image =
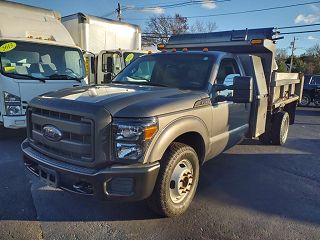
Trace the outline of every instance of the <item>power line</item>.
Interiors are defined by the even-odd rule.
[[[285,29],[298,28],[311,27],[316,26],[320,26],[320,23],[315,23],[313,24],[298,25],[294,26],[278,27],[277,29]]]
[[[184,17],[187,18],[199,18],[216,17],[225,16],[242,14],[249,13],[260,12],[274,10],[294,7],[303,6],[307,5],[316,4],[320,3],[320,1],[311,1],[313,2],[302,3],[287,5],[278,6],[274,7],[264,8],[249,10],[233,12],[222,13],[206,15],[188,16]],[[146,20],[149,18],[132,18],[128,18],[128,20]]]
[[[196,0],[192,0],[190,1],[180,2],[168,4],[160,5],[154,5],[156,4],[150,5],[131,6],[126,6],[122,9],[125,10],[134,10],[138,11],[140,10],[144,10],[148,9],[149,10],[161,8],[162,9],[175,8],[179,7],[183,7],[193,5],[197,5],[202,4],[205,2],[203,1]],[[206,3],[211,3],[213,4],[223,2],[229,2],[232,0],[208,0],[210,1],[206,1]]]
[[[297,34],[312,33],[316,32],[320,32],[320,30],[306,30],[308,31],[303,31],[289,32],[280,33],[280,35],[284,35]]]

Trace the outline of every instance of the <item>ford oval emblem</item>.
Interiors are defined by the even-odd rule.
[[[42,129],[42,131],[43,137],[51,141],[55,141],[56,142],[61,140],[62,138],[62,132],[56,127],[52,125],[45,125]]]

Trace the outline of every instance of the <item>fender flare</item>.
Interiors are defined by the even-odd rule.
[[[200,118],[193,116],[187,116],[176,119],[165,126],[161,132],[159,132],[149,147],[145,155],[145,162],[151,163],[157,161],[161,160],[163,155],[169,146],[175,139],[184,134],[192,132],[197,133],[202,137],[204,144],[204,155],[206,155],[208,149],[209,141],[209,131],[204,122]]]

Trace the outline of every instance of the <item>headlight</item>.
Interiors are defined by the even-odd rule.
[[[18,115],[22,115],[22,112],[21,101],[20,97],[14,95],[6,92],[3,92],[4,96],[4,100],[6,112],[7,115],[11,116]]]
[[[114,132],[115,145],[115,149],[116,157],[119,159],[133,160],[137,160],[143,156],[150,142],[158,130],[158,124],[156,118],[147,118],[149,119],[135,120],[119,119],[115,119],[113,126]]]

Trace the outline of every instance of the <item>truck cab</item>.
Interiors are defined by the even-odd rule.
[[[95,67],[96,71],[95,76],[96,74],[95,80],[96,78],[95,84],[107,83],[111,82],[113,78],[127,66],[132,62],[139,57],[148,53],[147,51],[139,50],[125,50],[119,49],[117,50],[107,50],[101,51],[95,59]]]
[[[69,34],[60,22],[60,18],[58,13],[50,10],[36,8],[20,4],[3,1],[0,4],[0,113],[0,123],[1,127],[10,128],[21,128],[26,127],[26,110],[29,103],[33,98],[44,93],[72,87],[85,86],[86,82],[84,59],[80,48],[76,47]]]
[[[79,46],[83,50],[85,58],[89,84],[99,84],[108,82],[123,69],[127,65],[139,56],[148,53],[145,51],[141,50],[141,30],[139,26],[127,23],[94,16],[82,13],[78,13],[62,17],[62,23],[69,32],[78,47]]]
[[[289,126],[294,123],[295,109],[302,96],[303,84],[303,76],[299,74],[278,73],[275,61],[275,42],[273,28],[268,29],[251,29],[200,34],[191,34],[172,36],[167,45],[160,48],[162,52],[141,56],[127,66],[108,85],[98,85],[46,94],[33,99],[28,110],[28,136],[21,146],[26,167],[50,185],[81,194],[94,196],[100,199],[119,201],[134,201],[146,199],[151,209],[163,216],[173,217],[181,214],[187,210],[196,192],[201,166],[222,152],[240,142],[245,138],[258,138],[266,144],[283,145],[287,141]]]

